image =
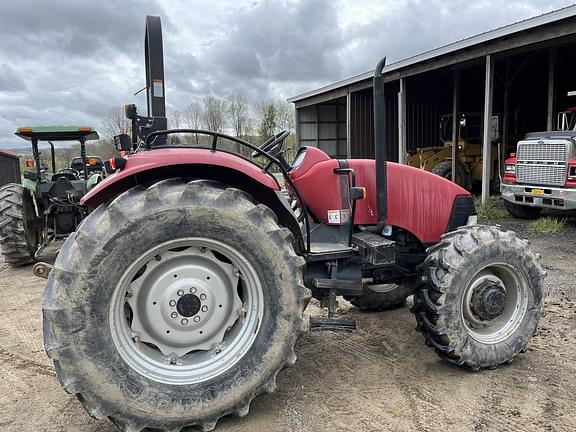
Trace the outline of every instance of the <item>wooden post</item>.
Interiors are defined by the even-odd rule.
[[[347,158],[352,158],[351,145],[351,104],[352,94],[349,90],[346,97],[346,139],[347,145]]]
[[[402,164],[406,164],[407,160],[406,123],[406,78],[400,78],[400,90],[398,94],[398,162]]]
[[[452,177],[452,180],[455,184],[457,181],[457,165],[459,133],[459,98],[460,76],[460,71],[455,69],[453,76],[453,101],[452,118],[453,116],[452,125],[452,152],[451,156],[452,160],[452,169],[451,173]]]
[[[554,130],[554,118],[555,86],[555,74],[556,52],[554,48],[549,49],[548,64],[548,78],[547,109],[547,130],[550,131]]]
[[[492,105],[493,83],[494,68],[492,58],[489,53],[486,57],[485,80],[484,108],[483,129],[483,148],[482,155],[483,159],[482,166],[482,192],[481,197],[482,203],[485,203],[489,197],[490,178],[492,165],[491,158],[491,148],[492,144],[491,139],[491,127]]]

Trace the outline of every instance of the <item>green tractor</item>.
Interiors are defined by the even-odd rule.
[[[10,183],[0,187],[0,244],[6,263],[15,267],[31,263],[54,239],[63,238],[75,230],[80,222],[87,214],[87,209],[80,204],[80,198],[101,180],[104,163],[100,157],[86,156],[85,143],[89,140],[99,139],[97,132],[88,127],[66,126],[53,126],[51,127],[22,127],[17,130],[16,135],[31,142],[33,160],[26,161],[26,167],[34,170],[24,171],[22,184]],[[79,141],[81,156],[73,158],[68,167],[57,171],[54,146],[53,141]],[[51,150],[51,172],[40,158],[39,142],[48,142]]]

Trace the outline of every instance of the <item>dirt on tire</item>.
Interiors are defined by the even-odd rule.
[[[530,239],[532,250],[542,254],[542,262],[548,272],[546,280],[545,314],[540,323],[538,333],[529,344],[527,353],[519,355],[512,364],[490,371],[470,372],[451,365],[441,359],[423,343],[421,334],[415,331],[415,319],[409,311],[411,299],[406,307],[381,313],[363,313],[341,300],[339,311],[340,316],[358,319],[358,332],[351,335],[327,332],[306,334],[297,344],[297,364],[279,373],[277,393],[261,395],[253,401],[249,416],[224,418],[218,425],[217,432],[259,432],[374,431],[533,431],[572,432],[576,423],[576,379],[576,253],[573,246],[576,241],[576,223],[569,222],[561,233],[546,236],[529,234],[524,221],[506,219],[502,229],[515,229],[520,237]],[[11,268],[0,262],[0,316],[0,430],[7,432],[39,431],[112,432],[117,429],[107,421],[97,421],[86,415],[79,402],[62,390],[42,347],[41,305],[44,280],[32,276],[31,267]],[[321,313],[316,302],[306,309],[309,314]]]

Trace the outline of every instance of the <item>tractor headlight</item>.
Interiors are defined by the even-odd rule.
[[[505,172],[515,173],[516,171],[516,165],[514,164],[506,164],[505,167]]]

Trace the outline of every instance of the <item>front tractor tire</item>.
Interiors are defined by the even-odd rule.
[[[35,223],[36,217],[34,203],[29,191],[19,184],[11,183],[0,187],[0,246],[5,262],[14,267],[18,267],[32,263],[34,260],[34,255],[38,246],[39,238]]]
[[[438,244],[429,249],[429,253],[424,263],[423,286],[415,295],[414,310],[419,328],[423,333],[428,345],[434,348],[437,354],[451,363],[477,370],[485,368],[494,368],[501,364],[510,362],[520,353],[525,351],[530,338],[534,335],[543,307],[543,270],[538,258],[528,247],[527,241],[517,238],[513,231],[504,232],[490,226],[469,226],[445,235]]]
[[[85,219],[76,233],[68,237],[57,258],[47,283],[43,305],[45,350],[52,359],[60,381],[66,391],[76,395],[90,415],[99,419],[109,418],[124,431],[179,431],[188,425],[211,431],[221,417],[229,414],[245,416],[252,399],[261,393],[275,391],[277,372],[296,361],[294,345],[303,327],[303,311],[310,297],[302,279],[304,260],[295,254],[291,231],[279,226],[274,213],[242,191],[203,179],[188,183],[171,178],[148,187],[137,186],[98,208]]]

